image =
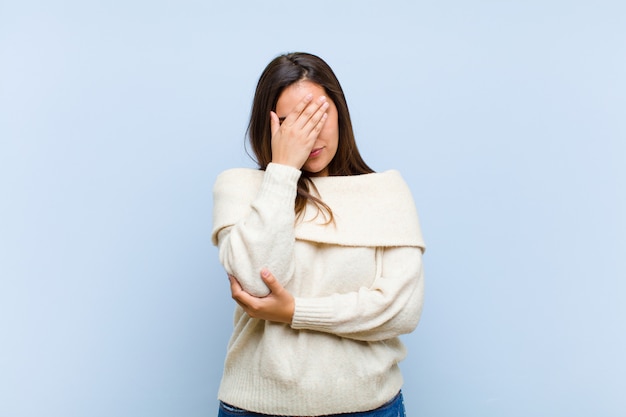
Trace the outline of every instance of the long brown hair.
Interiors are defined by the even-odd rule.
[[[277,102],[284,89],[297,82],[307,80],[321,86],[337,108],[339,135],[337,152],[328,166],[329,176],[359,175],[374,172],[363,160],[357,148],[346,99],[339,82],[329,65],[323,59],[308,53],[296,52],[278,56],[267,65],[258,82],[254,96],[248,130],[250,143],[260,169],[265,170],[272,159],[271,138],[270,111],[275,111]],[[330,208],[310,192],[311,188],[319,195],[307,172],[303,171],[299,180],[295,208],[297,215],[302,213],[308,200],[328,214],[327,221],[332,221],[333,217]]]

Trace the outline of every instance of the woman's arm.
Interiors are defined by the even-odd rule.
[[[291,326],[295,329],[305,329],[325,332],[352,339],[367,341],[375,341],[387,339],[412,332],[418,324],[423,306],[424,284],[421,248],[415,247],[389,247],[384,249],[381,274],[369,288],[361,287],[359,291],[314,298],[295,297],[295,309]]]
[[[266,320],[290,323],[292,328],[319,331],[357,340],[368,341],[386,340],[413,331],[417,325],[422,311],[424,286],[421,249],[410,247],[384,248],[382,273],[369,288],[362,288],[354,292],[313,298],[295,297],[288,293],[270,273],[262,278],[270,286],[271,294],[262,298],[254,297],[242,290],[235,279],[231,276],[231,290],[234,300],[252,317]]]
[[[229,274],[236,276],[244,290],[255,296],[265,296],[270,291],[259,277],[262,267],[268,267],[286,283],[292,278],[295,269],[293,258],[295,213],[294,209],[297,190],[297,182],[301,173],[300,169],[306,161],[327,117],[328,102],[324,96],[314,100],[312,94],[306,94],[289,113],[281,126],[277,113],[270,113],[272,161],[267,167],[257,198],[252,202],[250,213],[242,220],[217,232],[217,239],[220,261]],[[227,200],[232,190],[225,189],[223,193],[216,192],[213,198]],[[228,204],[215,204],[224,210],[228,210]]]
[[[236,276],[244,290],[255,296],[265,296],[270,292],[259,276],[262,267],[271,268],[284,284],[290,280],[294,272],[293,248],[295,243],[294,226],[295,219],[294,206],[298,179],[301,171],[288,166],[276,164],[268,164],[258,193],[251,205],[249,214],[232,226],[226,227],[218,232],[217,239],[220,261],[227,273]],[[220,191],[219,184],[215,189],[215,200],[228,199],[229,190]],[[215,203],[220,207],[224,205]]]

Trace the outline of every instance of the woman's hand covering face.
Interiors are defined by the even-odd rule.
[[[322,96],[313,101],[313,94],[307,94],[284,119],[281,123],[278,115],[274,112],[270,113],[272,140],[271,138],[272,154],[272,162],[290,166],[300,170],[309,157],[317,138],[321,131],[328,116],[327,111],[329,104],[326,97]]]

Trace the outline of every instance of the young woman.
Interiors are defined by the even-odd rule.
[[[402,377],[398,364],[407,354],[398,336],[413,331],[419,321],[423,299],[422,254],[425,248],[411,192],[397,171],[375,173],[362,159],[356,146],[345,96],[331,68],[319,57],[304,53],[293,53],[276,57],[263,72],[256,88],[248,133],[260,169],[230,169],[219,175],[214,186],[214,220],[212,240],[218,246],[220,260],[229,275],[232,296],[236,303],[234,329],[229,345],[219,392],[220,416],[263,415],[314,416],[354,413],[364,416],[403,416]]]

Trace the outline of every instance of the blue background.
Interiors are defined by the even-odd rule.
[[[406,403],[410,416],[626,416],[626,255],[626,4],[621,1],[485,1],[316,1],[305,4],[288,1],[0,1],[0,415],[10,417],[215,416],[216,394],[234,309],[225,277],[210,242],[212,185],[218,172],[234,166],[254,166],[244,150],[245,129],[255,84],[264,66],[279,53],[301,50],[319,54],[334,68],[346,92],[362,155],[375,170],[400,169],[415,195],[426,241],[426,303],[419,329],[403,338],[410,354],[403,364]]]

